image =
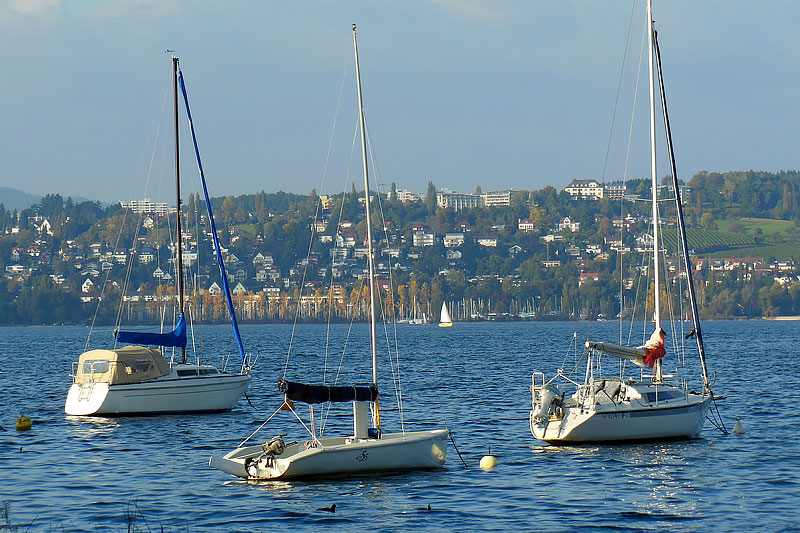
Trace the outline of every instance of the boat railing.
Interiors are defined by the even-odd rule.
[[[559,380],[565,383],[571,384],[577,388],[579,392],[583,389],[588,390],[592,388],[588,385],[579,383],[563,373],[563,369],[558,369],[557,373],[547,381],[545,378],[545,374],[542,372],[534,372],[532,375],[532,383],[529,391],[532,393],[534,402],[541,398],[542,390],[547,386]]]
[[[532,380],[530,389],[531,395],[532,393],[533,404],[538,404],[541,400],[541,391],[545,384],[545,374],[542,372],[534,372],[532,376]],[[537,385],[537,379],[538,378],[539,382]]]

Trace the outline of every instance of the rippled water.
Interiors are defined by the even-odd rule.
[[[458,324],[446,330],[431,326],[399,326],[407,430],[449,426],[469,467],[465,469],[451,445],[446,469],[381,477],[310,482],[241,482],[206,466],[209,455],[230,451],[279,405],[275,379],[282,376],[291,327],[279,325],[243,327],[246,348],[261,354],[249,395],[256,410],[242,400],[234,412],[212,415],[182,415],[111,419],[66,417],[63,413],[71,363],[83,348],[87,332],[84,328],[0,328],[0,383],[3,393],[0,439],[0,501],[8,501],[8,517],[1,506],[0,531],[8,522],[30,530],[148,531],[310,529],[386,530],[427,529],[574,531],[579,528],[676,531],[791,530],[800,528],[800,455],[796,393],[800,388],[800,373],[797,368],[800,322],[708,322],[704,331],[716,393],[728,395],[719,405],[729,429],[739,415],[748,433],[725,436],[707,423],[701,440],[620,446],[551,447],[532,439],[526,423],[531,399],[527,389],[533,369],[551,373],[562,364],[571,336],[616,339],[615,323],[492,323]],[[324,359],[325,326],[300,327],[287,378],[305,379],[307,369],[318,369]],[[396,430],[398,416],[388,378],[380,385],[385,405],[384,430]],[[205,328],[203,347],[232,349],[227,328]],[[285,416],[262,433],[263,438],[289,431],[291,437],[298,426]],[[340,407],[341,423],[329,422],[330,431],[351,430],[350,406]],[[476,466],[490,446],[500,465],[489,473]],[[35,420],[31,432],[15,432],[14,421],[23,412]],[[348,353],[365,354],[362,340],[351,342]],[[331,331],[334,338],[343,338],[348,326],[338,325]],[[338,367],[339,354],[329,354],[329,369]],[[336,502],[336,514],[315,511]],[[353,373],[352,364],[346,363],[344,373]],[[362,335],[366,326],[353,327]]]

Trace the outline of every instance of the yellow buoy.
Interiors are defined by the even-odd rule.
[[[497,458],[491,455],[487,455],[482,457],[479,464],[480,468],[486,471],[493,469],[498,463]]]
[[[15,426],[17,430],[22,431],[31,429],[32,425],[32,421],[29,417],[25,416],[20,416],[17,420]]]

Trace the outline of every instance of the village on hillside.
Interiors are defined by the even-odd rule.
[[[373,197],[384,217],[374,238],[377,245],[376,265],[384,312],[401,321],[432,320],[446,301],[455,320],[614,318],[648,306],[648,290],[635,282],[651,268],[644,259],[653,246],[646,213],[646,188],[618,181],[575,180],[559,192],[551,186],[538,191],[501,191],[462,193],[429,185],[427,195],[396,189]],[[104,321],[158,322],[175,297],[174,207],[147,199],[123,202],[105,208],[94,202],[75,203],[50,194],[39,203],[20,212],[1,211],[0,263],[4,273],[0,290],[8,295],[0,312],[1,323],[86,323],[104,300],[98,317]],[[355,191],[335,196],[282,195],[283,206],[268,194],[214,200],[228,283],[243,321],[362,319],[365,315],[365,231],[360,207],[364,195]],[[796,263],[797,221],[772,219],[772,234],[754,217],[746,224],[723,218],[725,212],[695,192],[704,179],[694,179],[679,191],[689,211],[693,272],[700,282],[701,308],[715,316],[756,318],[800,313],[800,280]],[[203,205],[193,195],[183,206],[182,260],[191,289],[190,310],[197,320],[225,321],[222,284]],[[678,291],[687,274],[677,254],[664,264],[671,284]],[[664,247],[674,247],[674,224],[666,207]],[[43,297],[51,303],[44,310],[28,308]]]

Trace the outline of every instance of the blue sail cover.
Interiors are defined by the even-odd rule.
[[[186,329],[186,325],[183,313],[180,313],[175,329],[171,332],[167,333],[153,333],[115,330],[114,335],[117,341],[121,343],[146,345],[168,347],[186,347],[187,343]]]
[[[234,308],[224,263],[218,239],[210,198],[208,192],[195,132],[192,119],[182,71],[179,69],[178,78],[188,119],[205,199],[211,227],[211,231],[218,264],[220,269],[221,278],[226,299],[227,306],[232,320],[232,326],[242,361],[244,362],[246,358]]]

